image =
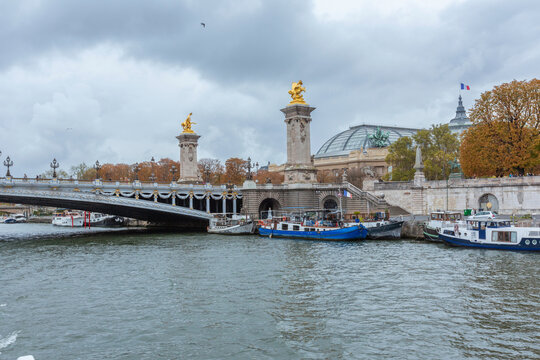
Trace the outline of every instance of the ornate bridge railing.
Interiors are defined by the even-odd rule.
[[[75,194],[84,195],[90,195],[102,197],[116,198],[116,203],[123,198],[142,201],[141,206],[150,207],[151,203],[162,206],[184,207],[190,209],[198,208],[208,213],[219,208],[220,212],[231,212],[236,213],[239,207],[237,202],[243,198],[236,187],[231,188],[224,186],[217,187],[209,185],[180,184],[173,182],[168,184],[144,182],[139,181],[129,182],[95,180],[91,181],[56,179],[32,179],[7,177],[0,180],[0,191],[9,192],[26,190],[27,194],[31,191],[37,196],[45,196],[45,193],[38,193],[45,191],[49,196],[51,192],[58,197],[65,196],[73,198]],[[91,197],[85,196],[85,201],[91,201]],[[198,206],[193,206],[196,201]]]

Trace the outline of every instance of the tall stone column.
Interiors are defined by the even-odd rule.
[[[287,160],[284,171],[285,173],[284,183],[316,183],[316,170],[313,164],[311,156],[310,135],[311,112],[316,108],[310,106],[305,102],[301,93],[305,90],[301,81],[297,83],[293,83],[289,93],[293,99],[288,106],[281,110],[285,116],[285,122],[287,126]]]
[[[178,181],[180,183],[199,183],[203,181],[199,173],[197,155],[198,139],[201,137],[195,133],[185,133],[185,132],[176,137],[179,141],[180,153],[180,177]]]

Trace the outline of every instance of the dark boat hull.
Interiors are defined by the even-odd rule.
[[[426,241],[437,242],[442,242],[442,241],[439,237],[439,236],[438,232],[434,229],[426,225],[424,225],[423,228],[423,232],[424,238]]]
[[[115,217],[108,217],[99,221],[95,221],[91,222],[90,226],[104,227],[123,226],[126,224],[125,218],[117,216],[113,216]]]
[[[371,227],[367,228],[368,232],[367,237],[369,239],[401,239],[401,233],[403,221],[397,221],[382,226],[376,227]]]

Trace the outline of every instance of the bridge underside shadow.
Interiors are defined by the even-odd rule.
[[[151,222],[160,225],[172,226],[188,230],[202,230],[207,228],[209,215],[204,212],[190,209],[159,204],[153,208],[153,201],[138,200],[130,199],[126,205],[126,199],[122,199],[122,203],[115,204],[110,197],[95,195],[93,201],[59,198],[39,198],[30,196],[26,196],[6,194],[0,194],[0,202],[41,206],[73,209],[77,210],[95,212],[131,218]],[[165,208],[165,206],[172,207],[172,209]],[[177,212],[182,210],[184,213]]]

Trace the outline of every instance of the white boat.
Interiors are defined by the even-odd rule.
[[[490,249],[526,251],[540,251],[540,227],[518,227],[512,226],[509,220],[501,219],[468,219],[465,226],[456,223],[453,227],[442,228],[439,234],[439,238],[448,245],[457,246]]]
[[[207,228],[208,233],[224,234],[233,235],[240,235],[251,234],[255,233],[256,229],[256,225],[248,216],[235,214],[216,214],[212,220],[211,218],[208,230]]]
[[[3,218],[2,222],[8,224],[21,223],[25,223],[27,222],[27,218],[22,214],[14,214],[16,215],[12,215],[6,218]]]
[[[82,227],[84,222],[84,217],[81,213],[77,212],[65,212],[55,216],[52,221],[52,225],[58,226],[71,227]]]
[[[463,225],[465,224],[462,213],[457,211],[437,211],[430,213],[430,218],[423,226],[423,234],[425,240],[437,242],[441,242],[438,235],[442,228],[451,227],[456,223]]]
[[[74,227],[80,227],[87,226],[85,227],[104,226],[121,226],[125,224],[125,219],[121,217],[99,213],[87,212],[83,213],[74,211],[68,211],[61,214],[56,215],[52,220],[52,224],[57,226]]]

